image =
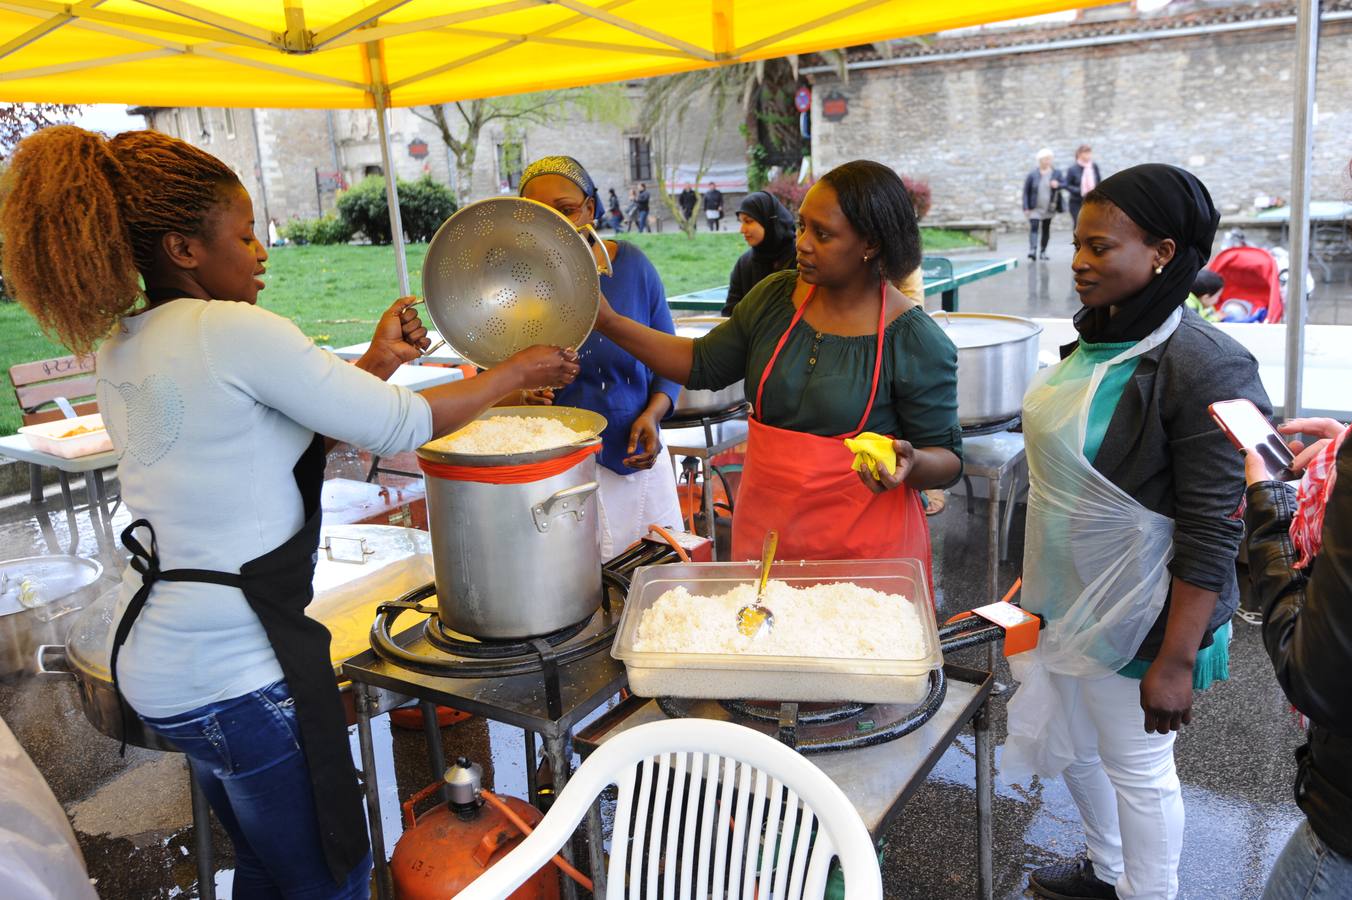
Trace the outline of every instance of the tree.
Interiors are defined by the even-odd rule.
[[[695,235],[695,220],[685,221],[666,185],[681,160],[696,158],[696,184],[701,184],[712,163],[719,129],[725,126],[727,110],[739,107],[743,120],[740,130],[747,141],[748,179],[759,190],[773,165],[785,170],[797,167],[805,152],[793,98],[799,81],[797,55],[677,74],[646,82],[641,125],[652,144],[660,196],[688,237]],[[688,125],[688,112],[702,107],[710,114],[702,134],[696,135]],[[845,76],[845,55],[843,51],[824,51],[818,54]],[[697,136],[700,143],[697,158],[687,141]]]
[[[494,122],[503,122],[514,128],[554,121],[571,112],[581,112],[591,121],[618,121],[627,114],[628,102],[620,85],[602,85],[590,87],[475,100],[412,108],[413,114],[435,126],[456,162],[456,190],[458,203],[463,206],[473,194],[473,172],[481,135],[486,126]]]
[[[0,158],[7,157],[21,139],[41,128],[56,124],[66,123],[80,110],[81,106],[69,104],[0,104]]]
[[[646,82],[640,126],[650,143],[658,196],[686,235],[692,239],[695,235],[696,217],[684,218],[677,200],[669,188],[681,161],[695,158],[693,184],[701,185],[712,164],[719,130],[726,125],[726,113],[742,96],[752,64],[740,64],[676,74]],[[689,118],[696,109],[708,115],[702,132],[692,127]],[[696,139],[698,150],[691,145]]]

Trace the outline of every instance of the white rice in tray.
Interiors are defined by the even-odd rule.
[[[427,448],[442,452],[481,455],[501,455],[527,453],[564,446],[581,441],[590,435],[570,428],[557,419],[549,416],[491,416],[473,422],[458,431],[429,443]]]
[[[738,610],[755,602],[757,585],[743,584],[720,596],[692,595],[683,585],[667,591],[642,613],[633,647],[634,651],[697,654],[727,654],[891,660],[920,659],[927,655],[925,629],[914,605],[905,597],[842,582],[797,588],[773,579],[768,585],[764,603],[774,614],[774,627],[752,638],[742,634],[736,623]]]

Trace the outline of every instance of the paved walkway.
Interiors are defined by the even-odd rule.
[[[960,294],[961,310],[975,312],[996,312],[1033,317],[1070,317],[1081,307],[1074,289],[1070,266],[1073,253],[1068,219],[1062,216],[1064,229],[1053,231],[1048,251],[1052,260],[1035,262],[1027,259],[1027,232],[1012,232],[999,235],[997,256],[1018,258],[1019,268],[963,288]],[[1307,321],[1312,324],[1331,324],[1352,325],[1352,262],[1344,261],[1333,264],[1331,282],[1319,280],[1311,299]],[[990,251],[979,251],[977,255],[990,255]]]

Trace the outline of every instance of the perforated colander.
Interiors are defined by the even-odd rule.
[[[609,274],[609,260],[602,242],[589,225],[578,228],[550,206],[522,198],[504,197],[482,200],[462,208],[443,224],[429,245],[422,276],[427,313],[452,350],[478,367],[489,368],[530,345],[544,344],[578,348],[592,331],[599,305],[598,271]]]

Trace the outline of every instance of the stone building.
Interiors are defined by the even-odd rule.
[[[333,210],[337,191],[371,174],[384,174],[375,117],[370,110],[319,110],[138,107],[131,111],[144,117],[148,126],[191,142],[230,164],[254,199],[257,222],[309,219]],[[630,186],[644,181],[655,192],[653,151],[636,124],[642,87],[629,84],[628,113],[619,121],[593,122],[577,111],[561,114],[544,124],[494,120],[482,130],[472,176],[471,200],[516,190],[523,166],[536,157],[553,154],[574,155],[591,171],[602,193],[613,186],[623,201]],[[456,164],[436,126],[409,109],[394,109],[389,113],[394,166],[400,179],[412,180],[426,174],[443,183],[455,186]],[[738,128],[741,119],[732,119],[717,129],[712,166],[703,181],[717,180],[725,194],[746,192],[745,142]],[[702,137],[709,116],[697,110],[689,116],[689,129]],[[674,191],[693,175],[694,160],[678,169]],[[454,113],[447,117],[462,137],[464,125]]]
[[[1022,223],[1021,184],[1041,147],[1053,149],[1057,166],[1069,165],[1078,144],[1091,144],[1104,174],[1141,162],[1167,162],[1191,169],[1206,183],[1223,213],[1251,210],[1256,196],[1288,197],[1295,79],[1294,3],[1176,2],[1152,14],[1135,14],[1126,4],[1087,11],[1075,22],[951,33],[923,43],[894,43],[890,59],[873,48],[851,50],[846,82],[826,65],[806,66],[813,83],[813,168],[819,173],[849,159],[871,157],[930,183],[934,194],[930,220],[993,219]],[[1313,198],[1344,199],[1352,190],[1347,174],[1352,148],[1352,0],[1324,0],[1314,135]]]

